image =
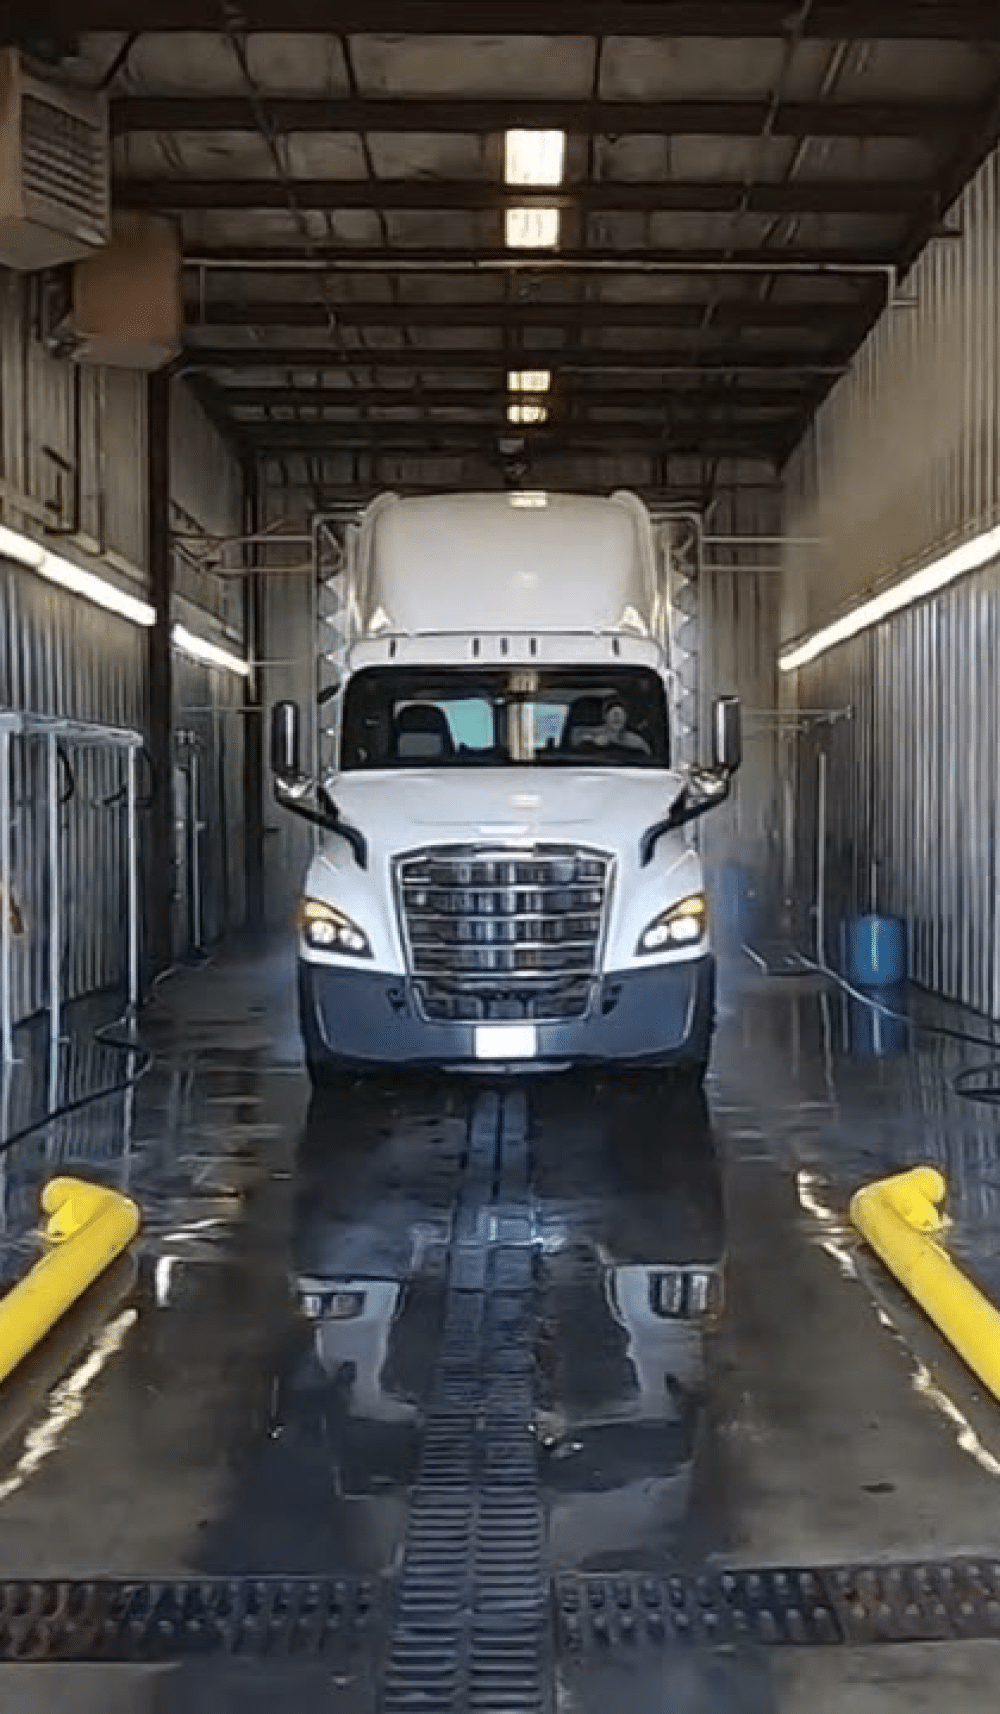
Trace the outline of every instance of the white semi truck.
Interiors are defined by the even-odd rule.
[[[726,798],[741,757],[740,709],[731,696],[714,703],[712,763],[682,767],[672,760],[668,600],[650,515],[637,496],[619,492],[607,497],[508,493],[378,498],[350,532],[345,568],[348,645],[336,702],[336,765],[314,778],[302,770],[301,710],[281,702],[272,716],[272,768],[278,801],[320,829],[301,904],[298,950],[301,1022],[309,1071],[318,1085],[347,1070],[392,1066],[504,1069],[602,1062],[670,1067],[701,1080],[708,1063],[715,1011],[715,975],[702,864],[683,829]]]

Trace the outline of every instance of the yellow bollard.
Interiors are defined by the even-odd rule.
[[[0,1302],[0,1381],[5,1380],[65,1312],[132,1241],[140,1228],[140,1211],[134,1202],[117,1192],[73,1178],[63,1177],[50,1181],[42,1192],[42,1207],[48,1217],[43,1234],[52,1247]]]
[[[882,1260],[992,1394],[1000,1400],[1000,1312],[958,1268],[935,1236],[946,1224],[939,1208],[946,1198],[946,1182],[935,1168],[919,1167],[857,1191],[850,1205],[851,1220]]]

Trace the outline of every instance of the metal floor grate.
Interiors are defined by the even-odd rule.
[[[802,1568],[738,1569],[700,1577],[632,1575],[562,1577],[554,1590],[559,1652],[571,1655],[676,1645],[731,1646],[742,1643],[763,1646],[870,1645],[1000,1638],[1000,1562],[966,1559],[918,1563]]]
[[[443,1334],[426,1420],[422,1452],[394,1609],[380,1705],[383,1714],[404,1714],[416,1708],[458,1714],[542,1714],[549,1680],[549,1599],[543,1572],[543,1524],[534,1422],[535,1293],[525,1097],[490,1093],[476,1100],[453,1226]]]
[[[350,1658],[371,1647],[377,1634],[378,1593],[374,1585],[355,1580],[205,1578],[193,1580],[89,1580],[5,1581],[0,1584],[0,1661],[7,1663],[56,1662],[153,1663],[210,1655]]]
[[[531,1466],[535,1451],[519,1438],[485,1447],[476,1495],[451,1462],[456,1444],[442,1423],[442,1435],[429,1444],[426,1483],[415,1497],[407,1557],[391,1614],[379,1585],[351,1579],[262,1578],[13,1580],[0,1582],[0,1663],[81,1662],[145,1664],[214,1656],[363,1663],[375,1674],[387,1624],[391,1624],[384,1701],[391,1709],[543,1710],[555,1652],[565,1661],[668,1648],[855,1646],[1000,1639],[1000,1561],[965,1558],[913,1563],[802,1568],[743,1568],[700,1576],[631,1573],[563,1576],[550,1586],[541,1576],[541,1526]],[[519,1408],[505,1395],[508,1421],[513,1424]]]

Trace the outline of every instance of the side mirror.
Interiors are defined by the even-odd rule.
[[[717,698],[713,707],[713,766],[728,775],[735,773],[740,767],[743,757],[742,724],[742,713],[739,699],[729,696]]]
[[[301,777],[301,717],[298,705],[290,701],[283,701],[276,704],[272,712],[271,725],[271,770],[278,781],[290,783]]]

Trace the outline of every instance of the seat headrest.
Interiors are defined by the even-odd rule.
[[[563,744],[570,744],[576,736],[583,731],[600,729],[604,722],[604,702],[599,696],[584,696],[574,700],[568,714],[563,736]]]
[[[449,725],[444,712],[433,704],[413,704],[400,711],[395,724],[396,754],[401,760],[433,760],[454,755],[454,745]]]

